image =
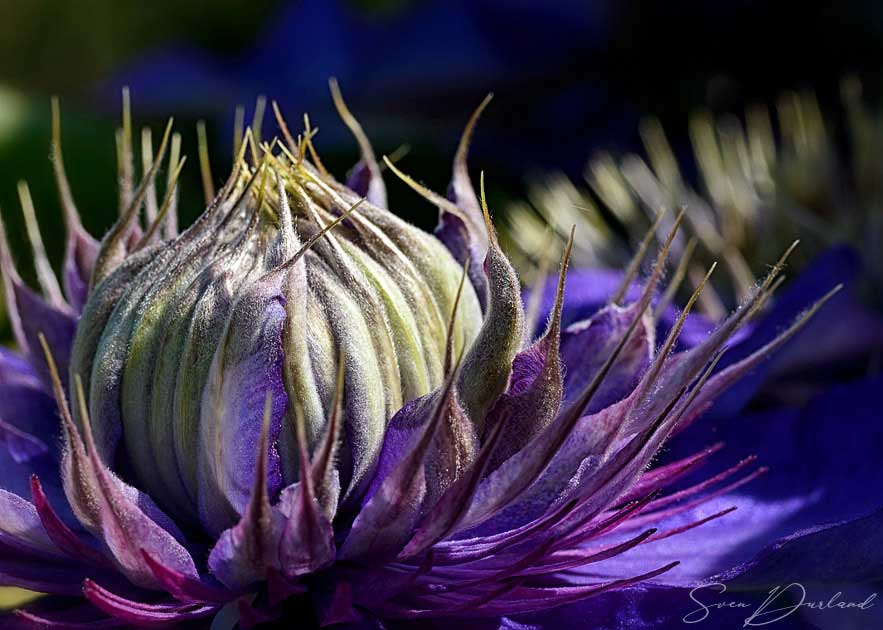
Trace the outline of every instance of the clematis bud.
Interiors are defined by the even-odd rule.
[[[344,501],[360,492],[374,468],[389,420],[406,402],[425,395],[442,385],[447,333],[463,269],[439,241],[319,174],[316,169],[292,156],[268,154],[254,166],[241,165],[203,216],[177,239],[141,247],[116,266],[96,267],[97,278],[75,340],[70,371],[82,376],[87,389],[92,429],[101,458],[112,462],[121,448],[131,463],[133,479],[176,516],[196,522],[217,533],[231,525],[245,508],[254,483],[255,459],[265,392],[273,394],[268,440],[275,446],[267,455],[269,492],[273,495],[297,480],[298,456],[288,398],[300,401],[309,451],[318,444],[334,400],[338,360],[344,362],[342,443],[339,453],[339,490]],[[488,395],[477,377],[483,361],[494,361],[508,369],[512,359],[495,348],[508,337],[520,342],[520,329],[497,327],[462,376],[468,399],[486,407]],[[456,356],[474,341],[482,318],[474,289],[464,285],[450,335]],[[98,259],[130,235],[122,229],[104,241]],[[495,385],[504,388],[508,374],[504,369]],[[518,287],[505,287],[518,303]],[[494,261],[492,274],[507,273]]]
[[[657,493],[716,450],[644,474],[665,440],[697,418],[714,397],[784,343],[824,302],[825,296],[770,343],[715,374],[723,345],[767,300],[785,261],[784,255],[735,313],[689,352],[672,353],[701,285],[659,345],[650,306],[683,214],[675,217],[637,297],[627,302],[625,289],[589,319],[564,328],[561,323],[572,231],[562,257],[551,314],[536,340],[528,331],[518,278],[498,243],[483,194],[475,195],[465,163],[474,115],[457,153],[449,198],[432,193],[386,162],[403,180],[441,210],[435,236],[408,224],[388,210],[379,166],[362,130],[331,85],[338,107],[362,148],[362,159],[345,185],[326,172],[312,145],[312,130],[294,140],[276,107],[285,143],[264,144],[250,130],[240,145],[231,175],[200,217],[179,235],[174,220],[180,144],[168,126],[156,153],[144,133],[142,183],[134,186],[128,109],[120,136],[121,216],[99,244],[82,231],[64,174],[57,123],[53,154],[70,235],[63,296],[33,240],[46,300],[22,284],[0,228],[0,262],[18,345],[25,354],[0,364],[20,425],[0,425],[16,461],[32,474],[26,501],[17,471],[0,491],[0,545],[14,550],[15,561],[0,565],[0,582],[63,595],[85,594],[95,622],[170,625],[216,616],[247,627],[308,609],[316,625],[430,617],[495,617],[547,609],[655,577],[678,563],[656,565],[600,583],[560,586],[567,571],[612,558],[653,539],[657,529],[620,533],[682,513],[716,496],[714,486],[740,471],[742,464],[688,490],[659,498]],[[169,154],[165,199],[156,199],[156,176]],[[658,535],[670,536],[726,514],[728,510]],[[20,615],[36,623],[53,623],[52,615],[25,611]],[[629,283],[640,267],[640,256],[630,266]],[[44,437],[61,433],[62,449]],[[37,575],[22,558],[40,560]],[[758,470],[732,483],[746,483]]]

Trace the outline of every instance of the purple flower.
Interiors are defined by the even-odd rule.
[[[662,446],[692,424],[717,396],[782,345],[838,290],[827,292],[765,345],[714,374],[725,345],[768,299],[785,262],[783,255],[741,306],[702,341],[679,353],[674,347],[697,293],[661,338],[651,306],[681,216],[677,217],[639,290],[630,296],[626,286],[590,318],[561,327],[569,244],[562,259],[553,305],[542,334],[532,341],[517,276],[498,244],[485,203],[474,193],[465,163],[475,115],[457,152],[449,198],[433,194],[400,172],[402,178],[441,210],[436,237],[407,224],[387,210],[379,166],[361,129],[337,96],[338,109],[363,148],[347,186],[327,173],[313,150],[309,128],[295,140],[279,116],[285,142],[264,143],[249,130],[226,183],[197,221],[178,235],[175,218],[175,185],[183,162],[170,123],[155,154],[148,132],[142,136],[142,178],[136,187],[129,109],[119,136],[121,217],[100,242],[84,233],[64,173],[57,123],[52,152],[69,236],[61,289],[46,263],[37,229],[30,230],[42,295],[22,284],[0,229],[0,263],[18,351],[0,350],[0,467],[0,582],[55,595],[17,614],[21,622],[70,628],[186,624],[248,627],[287,617],[308,625],[361,624],[377,627],[416,623],[509,625],[554,609],[607,601],[606,614],[621,618],[634,586],[668,574],[672,591],[749,558],[804,505],[801,485],[789,504],[772,501],[764,510],[745,501],[749,521],[727,528],[738,489],[764,472],[751,456],[682,486],[700,466],[716,459],[722,447],[713,438],[664,466],[650,467]],[[168,174],[163,199],[158,199],[157,171],[165,162]]]

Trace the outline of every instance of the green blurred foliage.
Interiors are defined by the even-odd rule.
[[[63,255],[64,233],[49,157],[50,120],[49,94],[61,94],[63,142],[67,170],[85,226],[95,235],[102,235],[117,214],[117,198],[114,130],[119,122],[96,114],[90,100],[100,82],[127,61],[161,46],[187,45],[233,56],[258,37],[268,16],[273,14],[280,0],[243,0],[120,2],[113,0],[0,0],[0,205],[21,275],[33,285],[34,276],[17,194],[17,181],[26,179],[31,189],[48,255],[57,268]],[[191,198],[201,199],[198,178],[192,167],[182,180],[186,208]],[[179,121],[178,128],[185,134],[184,151],[196,163],[194,121]],[[0,342],[9,342],[9,325],[0,305]],[[153,124],[157,141],[162,121],[139,121]]]
[[[233,54],[250,44],[280,0],[190,0],[183,2],[172,0],[154,0],[138,2],[121,2],[117,0],[0,0],[0,76],[5,82],[37,92],[72,94],[85,94],[119,65],[148,49],[161,46],[180,44],[190,45],[225,54]]]
[[[15,588],[0,588],[0,610],[7,609],[12,609],[20,606],[40,596],[39,595],[23,590]]]
[[[3,87],[0,91],[0,156],[0,207],[19,272],[30,286],[37,286],[17,191],[17,182],[23,180],[28,183],[36,209],[42,235],[50,260],[57,270],[61,265],[65,244],[65,232],[50,158],[50,107],[48,98],[29,97]],[[114,131],[119,123],[115,120],[97,116],[81,105],[68,105],[62,100],[62,143],[67,173],[85,227],[94,235],[101,236],[118,216],[118,200]],[[183,152],[192,163],[183,173],[181,182],[182,206],[192,210],[184,213],[184,221],[189,220],[200,206],[202,197],[196,166],[196,137],[193,121],[181,121],[180,129],[184,137]],[[149,124],[153,130],[154,145],[158,143],[163,121],[141,121],[136,118],[136,150],[139,144],[141,124]],[[10,333],[6,320],[3,316],[0,320],[0,342],[8,342]],[[165,181],[165,174],[160,172],[159,181]]]

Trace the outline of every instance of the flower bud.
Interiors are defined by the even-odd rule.
[[[408,401],[427,394],[442,384],[447,329],[463,270],[442,243],[302,162],[283,156],[268,156],[256,166],[241,166],[201,218],[175,240],[137,250],[93,288],[76,338],[70,371],[81,375],[87,388],[92,429],[102,458],[113,461],[119,448],[125,451],[132,478],[176,516],[218,532],[231,524],[244,509],[252,489],[262,401],[268,390],[272,396],[268,474],[271,495],[297,480],[298,460],[288,399],[296,398],[302,407],[309,446],[319,441],[334,398],[338,361],[345,362],[343,447],[338,451],[341,498],[356,494],[376,461],[388,420]],[[475,290],[467,282],[460,298],[452,336],[454,354],[460,354],[476,337],[482,318]]]

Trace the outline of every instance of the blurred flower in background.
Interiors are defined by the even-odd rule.
[[[865,269],[865,298],[879,300],[883,269],[883,200],[881,168],[877,155],[883,143],[883,120],[861,100],[861,85],[853,77],[842,82],[848,147],[841,151],[836,142],[836,128],[823,115],[813,93],[785,93],[779,98],[775,122],[766,106],[752,105],[743,118],[730,115],[716,117],[704,110],[692,116],[689,127],[693,153],[689,163],[679,163],[658,119],[648,117],[640,127],[647,159],[634,154],[618,157],[606,151],[598,152],[586,166],[582,188],[563,175],[552,175],[531,185],[530,202],[513,205],[507,215],[512,241],[524,266],[539,265],[549,235],[566,242],[570,224],[577,223],[588,236],[575,253],[575,262],[581,266],[620,265],[632,244],[636,244],[663,209],[686,207],[688,235],[674,244],[690,283],[698,282],[700,265],[714,258],[721,261],[727,273],[718,284],[720,296],[710,291],[703,304],[707,313],[719,318],[722,309],[745,297],[756,281],[752,266],[788,244],[797,235],[802,239],[804,262],[835,245],[850,244],[858,251]],[[657,232],[662,234],[670,220],[659,220]]]
[[[507,214],[503,238],[523,272],[542,279],[550,244],[564,242],[572,224],[585,236],[574,248],[574,265],[597,285],[595,296],[584,299],[582,316],[603,303],[605,269],[621,268],[632,247],[645,247],[641,240],[650,228],[661,238],[672,222],[665,208],[685,208],[686,232],[672,244],[677,261],[673,285],[683,281],[687,295],[702,279],[705,267],[715,259],[725,271],[700,301],[701,316],[694,321],[699,336],[749,294],[766,257],[799,236],[801,254],[795,257],[794,269],[805,272],[790,284],[753,335],[763,339],[784,322],[802,300],[819,294],[825,281],[841,282],[849,287],[829,313],[813,323],[801,338],[816,340],[812,345],[797,340],[770,365],[766,392],[780,400],[805,401],[817,383],[848,380],[879,371],[883,344],[883,324],[880,317],[881,273],[880,244],[883,239],[883,204],[877,155],[883,144],[883,125],[862,100],[858,80],[846,79],[842,87],[848,143],[846,151],[836,144],[833,124],[826,122],[812,93],[787,93],[779,97],[776,127],[766,107],[750,106],[743,120],[732,115],[716,119],[704,111],[692,116],[690,127],[693,155],[689,162],[677,160],[658,120],[649,118],[640,125],[647,157],[599,152],[588,162],[582,186],[560,173],[533,182],[527,201],[513,203]],[[661,297],[658,312],[665,320],[667,308],[678,296],[672,291]],[[549,287],[539,286],[545,293],[541,313],[548,311]],[[798,388],[787,386],[789,376],[798,383]]]
[[[406,134],[419,149],[444,150],[463,125],[454,112],[470,111],[491,91],[507,104],[483,131],[497,173],[521,173],[526,163],[549,164],[573,163],[584,158],[577,139],[614,129],[619,117],[600,81],[585,81],[581,64],[601,52],[610,34],[612,5],[606,0],[566,0],[544,4],[519,0],[465,0],[350,4],[340,0],[303,0],[282,5],[248,49],[237,55],[213,55],[192,46],[170,47],[135,61],[107,82],[106,98],[112,102],[122,85],[131,85],[139,91],[139,108],[146,112],[195,111],[218,120],[228,122],[236,105],[253,103],[255,95],[266,91],[288,111],[309,112],[319,128],[329,127],[321,139],[324,153],[340,149],[347,139],[334,125],[334,114],[328,110],[323,88],[329,76],[337,77],[347,88],[351,105],[364,113],[362,122],[373,130],[374,143],[390,152]]]

